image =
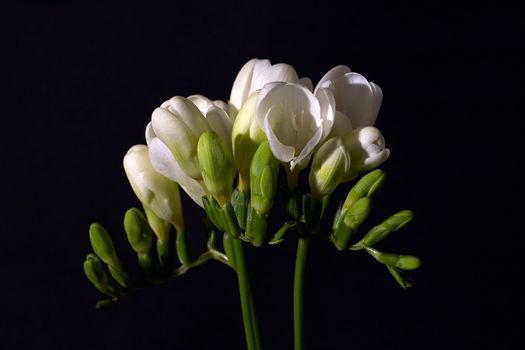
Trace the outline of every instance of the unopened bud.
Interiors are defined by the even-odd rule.
[[[146,219],[142,213],[136,208],[130,208],[126,213],[124,219],[124,226],[127,236],[129,242],[135,252],[145,254],[143,253],[148,253],[151,248],[153,240],[153,233]]]
[[[267,141],[263,141],[258,148],[253,157],[250,169],[251,207],[260,215],[264,215],[268,213],[274,202],[277,184],[277,180],[279,169],[279,162],[272,153]]]
[[[338,249],[341,250],[348,248],[350,239],[352,235],[368,216],[370,209],[370,200],[367,196],[356,201],[345,213],[340,215],[336,229],[332,236],[335,244]]]
[[[356,243],[356,246],[371,246],[387,237],[391,232],[395,232],[404,226],[413,219],[413,212],[409,210],[403,210],[391,216],[384,221],[379,225],[373,227],[363,238],[360,242]]]
[[[372,248],[366,248],[367,252],[371,254],[377,261],[383,264],[404,270],[412,270],[417,269],[420,265],[420,259],[414,256],[410,255],[403,255],[391,253],[384,253]]]
[[[385,179],[385,174],[381,169],[377,169],[370,172],[361,178],[352,188],[349,192],[343,204],[343,210],[350,208],[355,202],[364,197],[370,197],[378,190],[379,190],[384,183]]]
[[[222,204],[229,200],[232,192],[235,171],[233,157],[230,150],[221,138],[214,132],[209,131],[204,133],[200,136],[197,149],[197,153],[204,182],[209,192]]]

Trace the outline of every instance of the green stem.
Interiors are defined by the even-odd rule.
[[[294,350],[304,350],[304,334],[303,311],[303,299],[304,279],[305,265],[309,240],[308,238],[299,238],[296,256],[294,279],[293,304],[294,326]]]
[[[258,335],[257,324],[252,320],[255,316],[248,278],[247,274],[242,243],[241,239],[233,239],[235,258],[235,265],[237,272],[242,313],[246,339],[248,350],[257,350],[259,342]]]

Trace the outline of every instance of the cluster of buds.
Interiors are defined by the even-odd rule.
[[[357,242],[351,243],[351,239],[370,211],[371,197],[382,184],[385,175],[379,170],[371,171],[387,159],[390,152],[380,131],[374,126],[382,100],[382,90],[377,85],[345,66],[337,66],[326,73],[314,88],[310,78],[300,78],[294,68],[287,64],[272,64],[267,60],[252,59],[243,66],[235,79],[228,103],[199,95],[171,97],[153,111],[145,132],[146,144],[132,146],[124,158],[124,167],[129,181],[144,210],[130,209],[125,216],[124,225],[129,243],[138,256],[138,261],[148,279],[165,278],[177,259],[180,264],[175,275],[201,263],[205,258],[192,260],[187,248],[180,189],[206,212],[205,226],[210,234],[207,255],[236,268],[232,240],[240,239],[256,246],[281,243],[289,229],[295,227],[302,236],[323,232],[322,222],[330,196],[339,186],[367,173],[350,191],[345,201],[335,216],[329,237],[339,250],[365,250],[386,267],[403,287],[412,285],[402,271],[417,268],[419,261],[414,257],[379,252],[373,245],[403,226],[413,217],[411,211],[402,211],[374,227]],[[112,298],[125,294],[132,283],[117,257],[108,234],[100,225],[94,224],[89,232],[94,253],[89,255],[84,265],[87,276],[100,291]],[[271,212],[277,198],[283,198],[289,217],[275,235],[267,234]],[[298,191],[298,177],[303,170],[308,174],[309,192],[301,195]],[[282,191],[285,195],[277,197],[280,165],[286,172],[288,187]],[[214,247],[215,232],[223,232],[224,254]],[[155,245],[157,260],[151,255]],[[175,239],[171,239],[173,226]]]

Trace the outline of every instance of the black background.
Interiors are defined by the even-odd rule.
[[[106,312],[93,308],[100,295],[83,276],[82,261],[90,249],[87,230],[92,221],[102,222],[111,232],[122,260],[131,267],[134,257],[126,243],[121,222],[126,208],[138,204],[125,178],[121,159],[131,145],[144,142],[144,129],[153,109],[170,96],[196,94],[227,100],[236,74],[244,62],[253,57],[292,64],[301,76],[310,76],[314,82],[336,64],[344,64],[382,86],[384,99],[377,125],[383,131],[392,154],[383,167],[390,179],[375,203],[375,219],[407,207],[417,212],[414,222],[382,245],[383,249],[418,254],[423,260],[422,268],[414,273],[416,287],[402,291],[383,268],[363,253],[340,252],[323,240],[313,240],[309,254],[306,285],[306,337],[308,349],[420,349],[511,348],[512,327],[508,308],[521,306],[524,298],[511,298],[512,282],[511,263],[519,263],[519,255],[507,260],[509,246],[519,246],[519,203],[524,141],[520,134],[523,69],[522,21],[519,11],[501,2],[475,6],[426,2],[372,2],[318,3],[245,1],[234,3],[171,2],[167,4],[82,2],[11,3],[2,13],[3,101],[3,209],[1,222],[2,304],[0,329],[2,348],[81,349],[147,349],[245,349],[235,275],[221,264],[211,262],[174,281],[134,293]],[[265,349],[292,349],[291,293],[295,239],[276,247],[246,248],[264,344]],[[194,254],[202,247],[198,209],[185,197],[185,210]]]

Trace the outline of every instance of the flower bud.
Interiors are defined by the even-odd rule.
[[[205,118],[196,105],[186,98],[180,96],[176,96],[162,104],[159,108],[155,109],[152,114],[152,128],[157,137],[169,148],[177,162],[185,173],[190,177],[198,180],[202,178],[197,157],[197,146],[200,135],[210,129],[209,125]]]
[[[111,238],[107,232],[101,225],[97,223],[92,223],[89,229],[89,235],[91,244],[94,251],[97,256],[105,263],[109,265],[119,265],[120,263],[113,245]]]
[[[156,171],[151,164],[148,151],[148,147],[144,145],[135,145],[127,152],[123,162],[127,177],[135,193],[141,202],[158,217],[174,225],[179,229],[183,229],[184,225],[179,189],[177,184]]]
[[[197,150],[198,157],[203,180],[208,190],[217,200],[221,205],[230,199],[232,191],[235,172],[233,158],[228,148],[216,133],[210,131],[202,134],[199,139]]]
[[[143,254],[148,253],[151,248],[152,243],[153,239],[153,234],[151,229],[145,217],[139,210],[135,208],[130,208],[126,213],[124,219],[124,226],[127,236],[129,242],[135,252]]]
[[[345,181],[349,181],[357,176],[373,169],[385,161],[390,156],[390,150],[385,147],[385,140],[379,129],[371,126],[367,126],[353,130],[344,140],[345,145],[350,152],[352,163],[351,168],[346,177]]]
[[[234,160],[239,173],[239,186],[242,192],[247,192],[249,184],[249,172],[250,166],[253,156],[261,142],[263,142],[266,138],[264,131],[260,128],[255,118],[257,97],[260,92],[254,92],[242,106],[234,122],[232,130],[232,139]]]
[[[251,163],[250,172],[251,205],[259,215],[264,215],[269,211],[273,204],[277,185],[277,180],[279,169],[279,163],[272,153],[267,141],[263,141],[260,145],[255,153]]]
[[[386,265],[403,270],[413,270],[417,269],[420,265],[420,259],[414,256],[410,255],[404,255],[389,253],[384,253],[372,248],[367,248],[367,252],[370,254],[379,262]]]
[[[334,137],[324,142],[314,155],[309,176],[309,184],[314,198],[319,199],[327,195],[332,193],[345,177],[350,168],[350,156],[343,143],[339,137]]]
[[[84,260],[83,268],[86,276],[95,287],[102,293],[112,297],[117,297],[119,294],[119,286],[115,282],[108,274],[106,269],[102,261],[94,254],[88,254],[85,261]]]
[[[104,228],[99,223],[93,223],[90,227],[89,231],[90,241],[93,249],[95,253],[103,262],[107,264],[110,272],[113,277],[122,287],[127,287],[129,283],[129,278],[126,272],[122,267],[119,261],[110,236]]]
[[[403,210],[391,216],[384,221],[379,225],[373,227],[355,246],[365,246],[369,247],[382,240],[387,237],[390,233],[398,230],[407,224],[412,220],[413,216],[413,212],[409,210]]]
[[[384,183],[386,176],[384,172],[380,169],[376,169],[367,174],[360,179],[352,188],[349,192],[343,204],[343,210],[350,208],[356,201],[364,197],[371,197],[375,192],[381,188]]]
[[[337,248],[341,250],[348,248],[351,236],[364,221],[367,217],[370,211],[370,200],[367,196],[360,199],[342,215],[341,213],[337,223],[335,232],[332,234],[332,238]]]

